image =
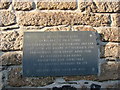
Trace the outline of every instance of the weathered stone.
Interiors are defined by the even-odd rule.
[[[0,56],[0,65],[18,65],[22,63],[22,52],[6,52],[8,53],[4,53],[4,54]]]
[[[112,17],[112,25],[118,27],[120,27],[120,14],[113,14]]]
[[[12,31],[4,32],[4,31],[0,33],[0,37],[1,39],[0,44],[1,42],[0,49],[1,50],[6,51],[11,50],[9,51],[14,50],[22,50],[23,41],[22,43],[23,37],[23,33],[21,32],[16,31]]]
[[[48,28],[44,30],[46,31],[70,31],[71,30],[70,27],[55,27],[53,28]]]
[[[120,70],[117,68],[120,67],[120,62],[115,63],[111,64],[108,64],[107,62],[102,64],[101,65],[101,72],[99,76],[95,75],[83,76],[67,76],[63,78],[68,81],[74,80],[72,81],[79,80],[92,80],[95,81],[93,80],[98,81],[103,81],[112,80],[116,80],[120,78],[119,75],[120,77]]]
[[[20,10],[26,11],[31,10],[35,7],[33,7],[33,2],[15,2],[14,4],[14,8],[19,11]]]
[[[8,79],[9,77],[8,82],[9,85],[14,87],[27,86],[45,86],[54,82],[54,78],[52,77],[42,77],[34,78],[36,77],[31,78],[22,76],[21,70],[23,69],[20,68],[12,68],[9,73],[9,75]]]
[[[75,2],[77,0],[75,0],[72,2],[37,2],[37,8],[41,10],[53,10],[57,9],[64,10],[75,10],[77,7],[77,2]]]
[[[108,2],[110,1],[106,2],[105,1],[101,2],[93,2],[87,1],[89,2],[80,2],[79,5],[81,11],[84,12],[82,11],[89,12],[120,12],[120,6],[119,8],[120,2]]]
[[[108,41],[115,42],[119,42],[120,40],[120,28],[118,27],[98,27],[94,28],[90,26],[81,26],[77,25],[79,26],[73,26],[73,30],[76,31],[94,31],[99,33],[101,37],[100,37],[102,41]]]
[[[4,67],[0,66],[0,72],[4,69],[2,68]],[[1,64],[1,63],[0,62],[0,64]]]
[[[15,18],[15,16],[12,12],[8,11],[0,11],[0,26],[6,26],[11,25],[16,23]]]
[[[32,30],[37,30],[35,31],[43,29],[45,27],[41,26],[24,26],[20,28],[23,30],[27,30],[31,31]]]
[[[100,26],[109,26],[111,22],[110,21],[109,15],[97,14],[98,15],[94,14],[86,14],[74,12],[75,13],[71,12],[27,12],[25,13],[21,13],[19,16],[19,22],[18,20],[19,25],[28,26],[50,26],[65,25],[89,25],[97,27]]]
[[[119,66],[120,68],[120,62],[116,62],[114,63],[110,63],[112,64],[107,63],[103,63],[101,66],[101,73],[99,77],[98,76],[99,81],[110,80],[116,80],[120,79],[120,71]]]
[[[63,78],[67,81],[71,81],[84,80],[94,80],[92,81],[96,80],[94,81],[98,80],[97,77],[97,75],[89,75],[87,76],[64,76]]]
[[[17,87],[24,86],[43,86],[48,85],[54,82],[55,78],[56,77],[42,77],[38,78],[32,77],[34,78],[28,77],[26,77],[22,76],[22,72],[21,74],[22,69],[19,67],[20,68],[15,68],[9,69],[8,84],[8,85]],[[110,65],[107,63],[102,64],[101,67],[101,75],[99,76],[95,75],[87,76],[66,76],[62,77],[67,81],[71,81],[74,80],[72,81],[79,80],[89,80],[102,81],[111,80],[115,80],[119,79],[118,76],[119,76],[118,74],[120,71],[120,70],[118,70],[119,65],[120,67],[120,62],[116,62],[118,63],[110,64]]]
[[[9,2],[0,2],[0,9],[8,9],[11,3]]]
[[[94,28],[97,30],[101,37],[101,40],[104,41],[118,42],[120,41],[120,28],[118,27],[109,27],[111,28],[107,27],[101,27],[99,28]]]
[[[73,31],[92,31],[96,32],[96,31],[93,27],[89,26],[82,26],[76,25],[78,26],[73,26]]]
[[[120,45],[118,44],[109,44],[101,46],[101,53],[100,57],[103,57],[101,58],[106,57],[110,57],[114,58],[112,57],[116,58],[120,58]]]
[[[77,25],[79,26],[73,26],[73,30],[76,31],[94,31],[99,33],[101,37],[101,40],[104,41],[108,41],[119,42],[120,40],[120,33],[119,35],[120,31],[120,28],[118,27],[98,27],[94,28],[90,26],[81,26]]]
[[[106,88],[106,90],[109,90],[114,89],[115,90],[120,89],[120,83],[119,82],[117,83],[112,85],[108,85]]]

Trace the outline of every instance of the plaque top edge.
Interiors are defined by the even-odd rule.
[[[71,32],[69,33],[74,32],[91,32],[95,33],[95,31],[47,31],[49,32],[43,31],[24,31],[24,33],[38,33],[36,32],[41,33],[58,33],[59,32],[64,33],[62,32],[67,33],[68,33]]]

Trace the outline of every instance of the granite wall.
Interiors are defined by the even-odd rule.
[[[109,87],[113,87],[120,86],[120,85],[116,85],[120,79],[120,32],[120,0],[111,2],[107,1],[101,2],[95,0],[87,2],[83,2],[83,0],[78,0],[64,1],[56,2],[56,0],[52,0],[55,2],[37,1],[27,1],[19,2],[16,0],[10,0],[13,2],[9,2],[5,0],[0,0],[0,88],[7,87],[18,87],[20,88],[25,86],[30,87],[39,87],[47,85],[53,83],[56,77],[35,77],[31,78],[27,77],[23,77],[21,69],[22,69],[23,45],[23,32],[26,31],[80,31],[94,31],[98,33],[100,37],[97,38],[99,38],[100,54],[99,58],[100,66],[100,71],[101,71],[99,76],[95,75],[85,76],[67,76],[63,77],[66,81],[79,80],[89,80],[101,82],[110,81],[114,81],[117,83],[114,85],[108,85],[107,88]]]

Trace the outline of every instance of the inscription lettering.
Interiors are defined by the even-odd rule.
[[[80,31],[78,32],[37,32],[25,32],[24,41],[25,45],[24,46],[23,67],[23,74],[26,76],[59,76],[74,75],[78,75],[97,74],[98,72],[98,49],[96,43],[96,37],[94,32],[80,32]]]

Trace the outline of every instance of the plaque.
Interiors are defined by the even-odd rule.
[[[46,76],[64,76],[83,75],[89,75],[98,74],[98,48],[96,40],[96,36],[95,32],[89,31],[71,31],[67,32],[66,31],[62,32],[24,32],[24,36],[23,55],[23,76],[31,77]]]

